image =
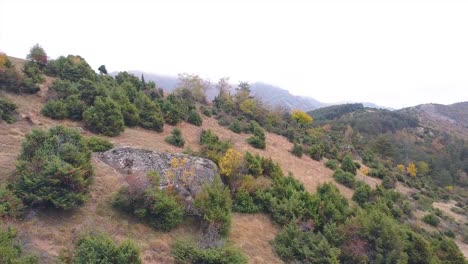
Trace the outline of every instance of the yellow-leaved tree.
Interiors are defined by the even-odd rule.
[[[400,172],[402,174],[404,174],[406,170],[405,171],[405,166],[402,164],[398,164],[396,167],[399,173]]]
[[[240,169],[243,167],[244,161],[243,155],[238,151],[237,151],[232,148],[231,148],[229,149],[228,149],[224,156],[219,160],[219,164],[220,170],[222,175],[228,177],[226,178],[231,178],[237,174],[238,174]]]
[[[299,110],[293,110],[292,114],[292,118],[298,122],[299,124],[304,125],[309,124],[313,122],[313,118],[310,115],[303,111]]]
[[[2,53],[0,53],[0,69],[2,69],[6,64],[8,59],[7,58],[6,54]]]
[[[410,162],[407,167],[407,171],[410,176],[415,177],[417,173],[417,169],[416,165],[412,162]]]

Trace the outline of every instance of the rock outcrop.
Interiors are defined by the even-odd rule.
[[[145,175],[149,172],[156,171],[161,177],[160,187],[163,188],[170,186],[176,190],[179,195],[183,196],[187,200],[192,200],[198,191],[200,191],[203,185],[212,182],[218,173],[218,169],[215,163],[207,159],[181,154],[166,153],[126,147],[121,148],[115,148],[105,152],[96,154],[99,159],[124,175]]]

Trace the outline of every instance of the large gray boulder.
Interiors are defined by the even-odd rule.
[[[96,155],[100,160],[125,175],[139,175],[144,177],[147,173],[153,171],[158,172],[161,178],[160,187],[163,188],[170,186],[176,190],[178,194],[184,196],[186,200],[192,200],[201,189],[204,184],[211,183],[218,173],[218,169],[215,163],[210,160],[198,157],[176,153],[166,153],[126,147],[115,148]]]

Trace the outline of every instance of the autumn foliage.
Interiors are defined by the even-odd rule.
[[[307,113],[300,110],[294,110],[292,113],[292,115],[293,119],[297,121],[300,124],[304,125],[309,124],[313,122],[313,118],[308,114]]]

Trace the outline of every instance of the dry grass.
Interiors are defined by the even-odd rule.
[[[34,212],[32,217],[28,220],[21,222],[10,223],[18,229],[22,236],[27,238],[28,247],[31,251],[41,253],[41,260],[46,263],[55,260],[61,251],[72,250],[74,241],[82,234],[89,231],[104,231],[119,241],[129,238],[135,241],[142,250],[142,257],[145,263],[174,263],[170,251],[170,246],[174,238],[197,234],[197,229],[190,219],[174,230],[166,233],[159,232],[131,217],[114,210],[111,205],[112,196],[123,185],[123,177],[112,168],[94,159],[93,164],[96,170],[96,180],[91,189],[89,200],[85,205],[73,212],[58,212],[54,210],[45,210]]]
[[[53,210],[32,212],[27,221],[8,223],[17,227],[26,244],[28,249],[39,254],[44,262],[49,262],[56,258],[62,250],[72,250],[73,242],[80,233],[92,229],[106,231],[118,240],[129,238],[135,240],[142,249],[142,257],[145,263],[173,263],[170,253],[170,246],[174,237],[193,236],[198,232],[190,220],[172,232],[160,233],[151,228],[113,210],[110,204],[112,196],[122,184],[122,176],[111,168],[95,159],[93,163],[96,169],[95,183],[91,187],[89,202],[74,212],[60,213]],[[306,187],[309,191],[314,192],[319,183],[332,181],[332,171],[323,166],[323,164],[306,157],[298,158],[288,153],[292,146],[285,138],[267,133],[267,148],[263,150],[255,149],[246,143],[247,135],[234,133],[218,125],[214,118],[204,118],[203,128],[212,130],[223,139],[232,140],[236,149],[259,154],[279,162],[285,172],[291,171]],[[59,124],[82,129],[82,123],[78,122],[52,120],[41,115],[40,111],[45,101],[46,92],[41,92],[35,95],[22,95],[0,94],[16,103],[20,114],[19,121],[11,125],[0,123],[0,179],[4,179],[14,171],[14,162],[20,151],[22,139],[34,128],[47,128]],[[231,240],[242,249],[253,263],[281,263],[269,243],[274,237],[278,229],[267,216],[262,214],[248,215],[234,214]],[[169,152],[181,152],[182,148],[177,148],[164,142],[164,138],[171,133],[173,127],[166,125],[163,134],[139,128],[127,128],[121,136],[109,139],[117,144]],[[178,125],[186,141],[186,146],[195,151],[199,149],[199,138],[202,128],[184,123]],[[340,189],[349,197],[353,192],[341,185]],[[43,88],[45,91],[54,79],[48,78]],[[83,135],[91,135],[86,130],[81,129]]]
[[[434,202],[432,205],[433,207],[438,209],[440,210],[447,215],[452,218],[456,221],[462,224],[468,223],[467,217],[463,215],[459,214],[456,213],[451,210],[451,208],[456,207],[456,201],[452,201],[454,200],[447,202]]]
[[[94,229],[101,230],[110,233],[116,240],[132,239],[141,247],[143,263],[173,263],[170,251],[172,240],[177,237],[195,236],[199,230],[190,219],[174,230],[167,233],[159,232],[135,220],[112,209],[110,204],[113,195],[123,183],[123,178],[119,173],[97,160],[92,160],[96,170],[95,182],[91,188],[89,201],[77,211],[67,213],[52,211],[32,211],[26,221],[9,223],[17,228],[28,249],[40,255],[43,263],[53,262],[62,250],[72,250],[74,240],[84,231]],[[14,171],[14,162],[20,151],[22,139],[34,128],[48,128],[57,124],[80,128],[82,135],[92,134],[82,128],[83,124],[79,122],[51,120],[41,115],[40,111],[45,101],[46,92],[53,79],[47,78],[41,92],[35,95],[16,95],[0,93],[0,97],[5,97],[16,103],[20,114],[19,121],[10,125],[0,122],[0,182]],[[235,133],[219,125],[215,119],[204,117],[203,129],[210,129],[222,138],[231,140],[239,151],[247,151],[271,158],[280,164],[286,174],[289,171],[304,184],[307,190],[313,193],[319,184],[334,181],[332,177],[333,171],[327,168],[320,162],[315,161],[306,156],[299,158],[292,155],[289,151],[293,145],[283,137],[267,133],[267,146],[265,150],[257,150],[245,142],[249,135]],[[281,263],[280,259],[275,255],[269,242],[273,239],[279,228],[264,214],[249,215],[235,214],[230,238],[234,244],[240,247],[249,258],[249,263]],[[166,124],[163,134],[139,128],[128,128],[118,137],[108,139],[116,144],[174,153],[184,151],[164,142],[164,138],[169,135],[173,127]],[[202,128],[184,123],[178,125],[186,141],[186,146],[195,151],[199,149],[199,138]],[[363,180],[373,187],[381,182],[379,180],[358,174],[358,179]],[[353,190],[337,184],[342,194],[349,199],[353,195]],[[400,186],[396,188],[405,193],[412,191]],[[432,228],[424,223],[417,221],[425,227]]]
[[[231,239],[236,246],[240,247],[247,256],[250,263],[264,264],[283,263],[274,252],[270,244],[278,231],[279,227],[273,224],[269,216],[262,214],[234,214],[231,232]]]
[[[248,151],[266,157],[270,157],[281,165],[285,173],[291,172],[297,179],[303,183],[309,192],[314,193],[318,185],[328,182],[334,181],[332,176],[333,171],[327,168],[320,162],[314,160],[306,156],[299,158],[292,155],[289,151],[293,145],[285,138],[275,134],[267,133],[266,138],[266,150],[255,149],[248,144],[245,140],[251,135],[243,134],[237,134],[219,125],[215,119],[204,117],[203,128],[184,123],[178,125],[186,142],[185,146],[195,151],[199,149],[199,139],[202,129],[210,129],[222,139],[227,140],[231,140],[234,144],[234,148],[242,152]],[[177,148],[166,143],[164,139],[172,131],[172,126],[166,125],[163,133],[157,133],[139,128],[127,128],[121,136],[109,139],[113,142],[120,145],[140,147],[146,149],[173,152],[181,152],[182,148]],[[352,197],[353,191],[352,190],[339,184],[336,184],[342,193],[348,198]]]

